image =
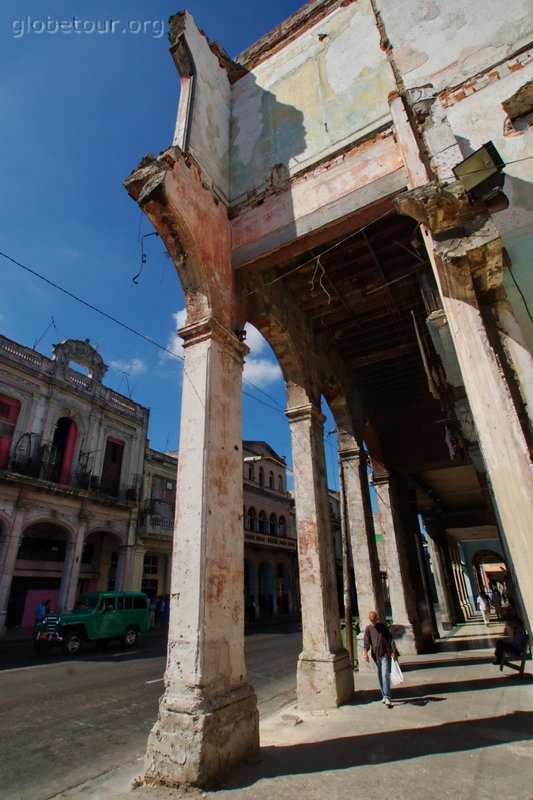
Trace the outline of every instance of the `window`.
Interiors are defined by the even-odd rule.
[[[249,507],[246,518],[246,526],[248,530],[253,531],[256,529],[256,513],[254,507]]]
[[[258,531],[261,533],[266,533],[266,515],[264,511],[260,511],[258,517]]]
[[[280,492],[284,492],[284,489],[283,478],[280,474],[278,477],[278,491]]]
[[[271,514],[270,516],[269,523],[269,529],[270,535],[274,536],[277,535],[278,531],[277,522],[275,514]]]
[[[255,480],[254,468],[253,464],[248,464],[248,480],[253,481]]]
[[[284,517],[280,515],[278,525],[278,532],[280,536],[286,536],[286,522]]]
[[[102,467],[101,484],[101,488],[103,492],[116,496],[118,495],[124,447],[124,442],[109,436],[106,443],[104,462]]]
[[[141,591],[145,593],[150,597],[156,597],[159,592],[159,583],[157,579],[153,579],[143,578],[141,586]]]
[[[143,574],[146,575],[157,575],[159,570],[159,556],[152,556],[144,555]]]
[[[258,476],[258,481],[260,486],[263,486],[264,484],[264,471],[262,467],[259,467]]]
[[[275,488],[274,479],[274,475],[273,471],[270,471],[269,474],[269,488],[273,490]]]
[[[133,608],[136,609],[145,609],[147,606],[146,598],[139,596],[134,596],[133,599]]]

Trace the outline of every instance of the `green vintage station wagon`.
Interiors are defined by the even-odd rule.
[[[107,645],[114,639],[119,639],[123,647],[130,648],[136,645],[140,633],[149,629],[148,597],[142,592],[108,591],[106,592],[89,592],[81,595],[72,611],[47,614],[38,626],[34,644],[37,652],[46,652],[55,645],[60,645],[66,655],[72,656],[78,653],[84,642],[94,641],[101,646]]]

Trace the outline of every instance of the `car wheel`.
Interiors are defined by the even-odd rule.
[[[63,651],[66,655],[71,656],[77,655],[81,648],[82,642],[82,635],[78,632],[74,632],[65,636],[63,643]]]
[[[121,639],[121,643],[124,648],[130,648],[134,647],[137,642],[139,634],[137,629],[133,627],[128,627],[125,632]]]

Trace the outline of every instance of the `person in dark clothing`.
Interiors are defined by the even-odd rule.
[[[514,614],[508,614],[503,638],[496,640],[493,665],[499,665],[504,658],[506,654],[513,656],[522,656],[523,654],[527,639],[527,635],[522,621]]]
[[[399,654],[391,634],[387,626],[379,621],[376,611],[371,611],[368,616],[370,624],[364,629],[363,656],[368,663],[370,651],[377,668],[379,685],[382,695],[382,701],[388,708],[392,707],[390,683],[391,658],[397,658]]]

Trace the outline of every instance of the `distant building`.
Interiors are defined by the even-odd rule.
[[[244,507],[243,511],[244,529],[245,585],[245,615],[248,620],[290,613],[299,607],[296,533],[292,498],[287,489],[285,460],[276,453],[266,442],[244,440],[243,448]]]
[[[177,453],[165,453],[146,447],[143,478],[143,488],[138,533],[137,552],[142,554],[142,578],[140,588],[151,597],[170,594],[170,583],[172,546],[176,497]]]
[[[35,605],[42,599],[49,599],[53,608],[71,608],[79,591],[114,588],[137,589],[141,577],[136,572],[135,550],[139,501],[149,410],[104,386],[102,382],[107,366],[90,342],[70,339],[54,346],[51,359],[4,337],[0,339],[0,635],[7,625],[32,625]]]

